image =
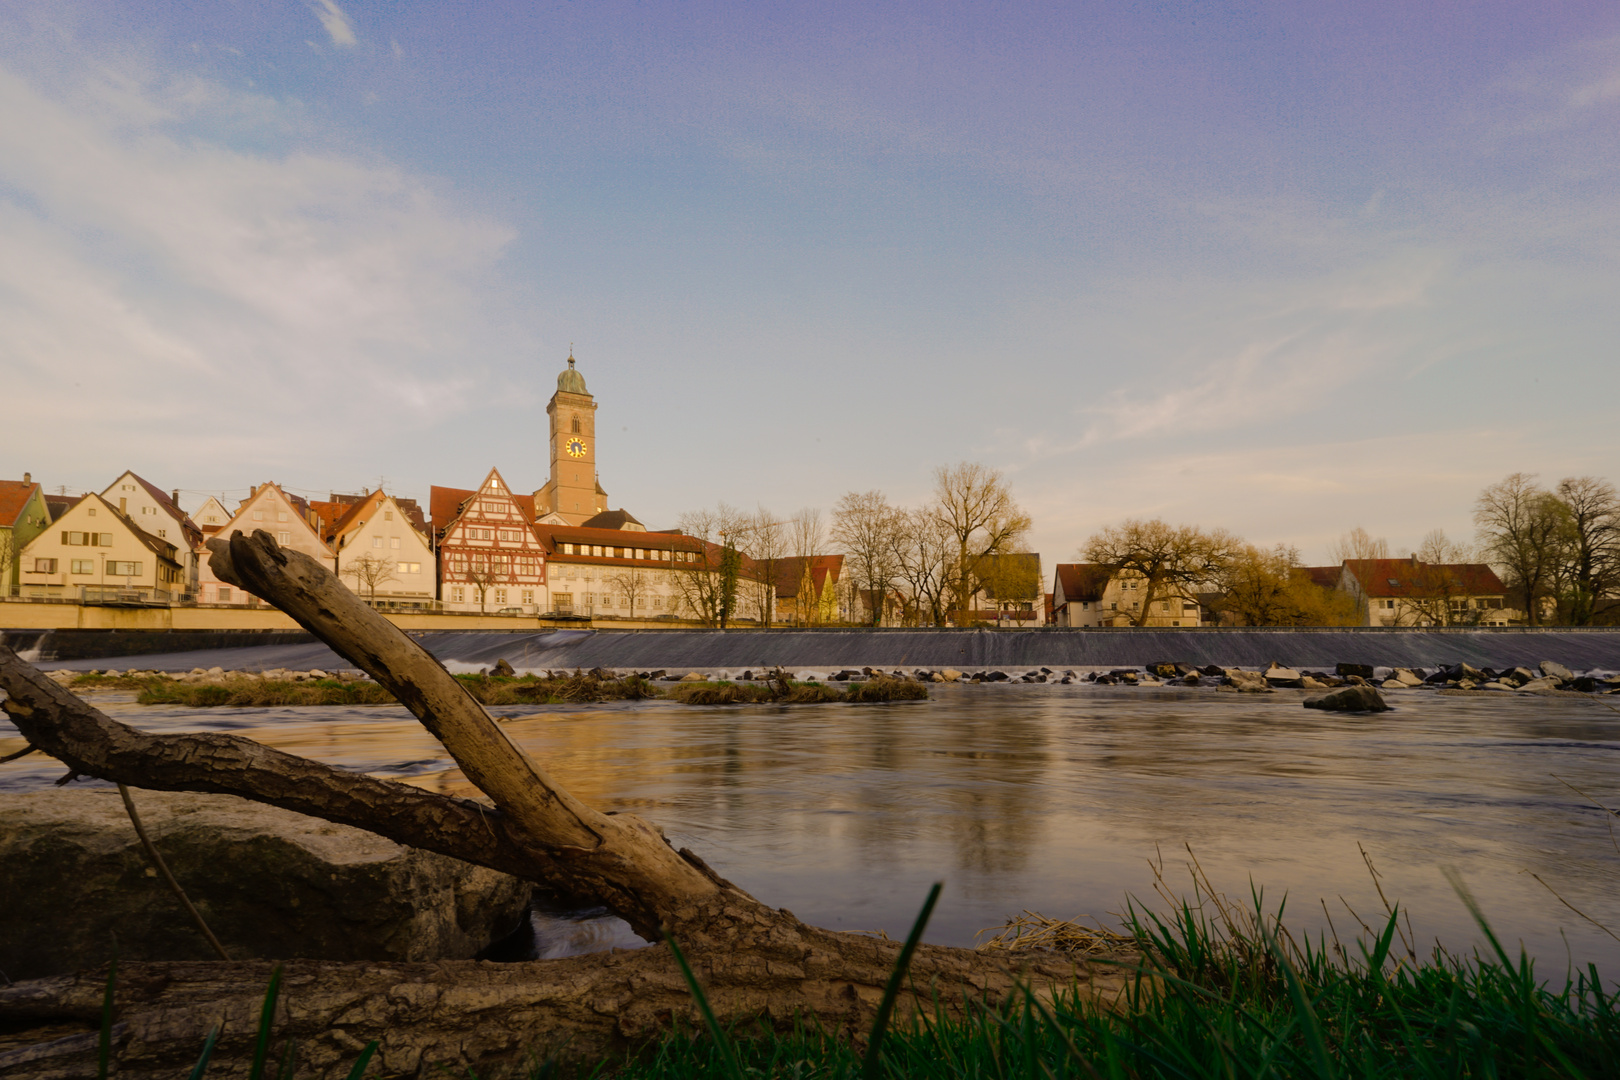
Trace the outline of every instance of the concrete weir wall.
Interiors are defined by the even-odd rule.
[[[1370,628],[1366,629],[1128,629],[1004,631],[962,630],[677,631],[628,633],[567,631],[535,635],[424,635],[423,643],[442,659],[481,664],[504,658],[522,668],[734,669],[778,665],[793,668],[999,668],[1140,666],[1157,660],[1252,668],[1275,660],[1292,665],[1331,667],[1336,662],[1429,667],[1461,661],[1497,668],[1555,660],[1575,670],[1620,669],[1620,629],[1423,630]]]
[[[1292,666],[1329,667],[1339,662],[1428,668],[1460,661],[1499,669],[1551,659],[1578,671],[1620,670],[1620,629],[1355,629],[1116,629],[999,631],[983,630],[739,630],[476,632],[417,631],[412,635],[442,661],[477,668],[505,659],[521,670],[589,668],[703,670],[775,667],[818,670],[862,667],[990,669],[1129,667],[1160,661],[1258,668],[1273,660]],[[80,631],[11,642],[26,658],[46,666],[77,669],[137,667],[171,671],[216,666],[251,670],[348,667],[319,642],[291,635],[153,633],[134,643],[126,633],[103,641],[77,640],[98,632]]]

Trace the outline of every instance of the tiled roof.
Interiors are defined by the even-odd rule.
[[[644,527],[640,521],[623,509],[603,511],[582,523],[581,527],[598,529],[625,530],[627,525],[632,525]]]
[[[163,491],[137,474],[129,470],[128,475],[143,487],[146,492],[156,501],[161,509],[175,520],[181,528],[188,547],[195,546],[202,538],[201,528]]]
[[[1324,567],[1302,567],[1297,569],[1309,578],[1312,584],[1325,588],[1336,588],[1342,576],[1342,566],[1326,566]]]
[[[53,522],[59,518],[77,502],[83,496],[70,496],[45,494],[44,498]]]
[[[844,557],[841,553],[836,555],[794,556],[777,560],[774,565],[777,597],[784,599],[796,598],[801,584],[805,577],[806,563],[809,562],[809,577],[817,592],[823,591],[829,576],[834,583],[840,578]]]
[[[469,499],[478,494],[478,490],[448,488],[434,485],[430,489],[430,514],[434,534],[439,535],[460,515],[463,504]],[[515,502],[526,523],[532,523],[536,516],[533,496],[507,492],[508,496]]]
[[[1065,602],[1076,601],[1100,601],[1112,575],[1107,567],[1097,564],[1060,564],[1056,565],[1056,581]]]
[[[0,482],[0,527],[15,527],[34,492],[38,490],[40,484],[6,480]]]
[[[1461,596],[1496,596],[1505,594],[1506,588],[1493,570],[1486,564],[1426,564],[1409,557],[1405,559],[1347,560],[1344,565],[1358,582],[1363,592],[1370,597],[1388,598],[1433,596],[1439,586],[1451,594]]]

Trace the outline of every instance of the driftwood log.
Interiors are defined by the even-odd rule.
[[[604,814],[580,803],[516,745],[438,661],[311,559],[258,532],[210,541],[215,575],[275,605],[383,685],[416,715],[493,805],[347,772],[226,734],[150,735],[109,719],[0,646],[2,706],[29,743],[81,775],[148,789],[228,793],[344,824],[524,878],[559,904],[607,907],[651,942],[666,928],[682,943],[721,1018],[783,1025],[806,1013],[856,1037],[869,1023],[900,946],[893,942],[813,927],[727,883],[689,850],[674,851],[657,827],[632,814]],[[297,1038],[301,1075],[337,1075],[369,1039],[381,1039],[380,1074],[399,1075],[438,1065],[484,1068],[567,1046],[570,1054],[595,1055],[647,1039],[696,1014],[668,947],[656,945],[642,950],[518,964],[459,962],[406,965],[289,962],[276,1039]],[[236,1072],[251,1053],[251,1033],[271,968],[264,963],[132,963],[119,970],[115,1037],[118,1074],[134,1078],[172,1076],[194,1060],[210,1027],[227,1020],[215,1057],[220,1073]],[[0,1073],[23,1079],[93,1074],[105,970],[0,987]],[[924,945],[912,963],[912,984],[952,1006],[1004,997],[1023,980],[1044,986],[1077,984],[1105,1001],[1116,997],[1127,980],[1117,966],[1048,955],[1011,971],[1004,956]]]

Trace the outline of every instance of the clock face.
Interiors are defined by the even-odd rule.
[[[567,443],[566,450],[569,455],[576,458],[583,457],[586,453],[586,445],[580,438],[574,438]]]

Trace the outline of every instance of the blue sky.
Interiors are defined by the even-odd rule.
[[[402,495],[476,484],[491,464],[525,490],[545,481],[544,405],[571,344],[599,404],[599,468],[612,500],[655,527],[716,500],[789,512],[869,488],[920,501],[934,466],[969,458],[1001,468],[1036,521],[1034,545],[1050,562],[1069,559],[1092,529],[1134,515],[1223,526],[1261,543],[1296,543],[1309,561],[1356,524],[1408,547],[1434,526],[1466,539],[1478,489],[1512,471],[1620,478],[1614,407],[1620,388],[1620,7],[1592,4],[862,4],[842,5],[277,3],[15,3],[0,8],[0,390],[7,402],[0,470],[74,488],[102,487],[128,466],[164,487],[236,493],[267,479],[305,493],[360,489],[383,477]]]

